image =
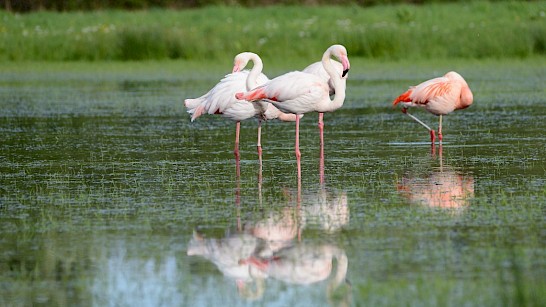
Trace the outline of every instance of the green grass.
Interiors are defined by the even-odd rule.
[[[226,7],[220,6],[178,11],[170,10],[73,12],[69,13],[39,12],[22,15],[0,12],[0,60],[9,61],[136,60],[157,59],[222,60],[244,50],[256,51],[265,59],[284,58],[318,58],[328,45],[336,43],[344,44],[348,48],[350,56],[383,59],[456,58],[499,58],[514,57],[521,58],[537,55],[546,55],[546,2],[479,2],[447,4],[377,6],[366,8],[355,6],[315,7],[279,6],[260,8]]]

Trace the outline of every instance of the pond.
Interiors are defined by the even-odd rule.
[[[199,96],[215,84],[229,67],[207,67],[179,62],[123,63],[35,63],[9,64],[0,75],[0,233],[0,306],[54,305],[141,306],[240,306],[244,305],[297,306],[404,305],[455,306],[541,305],[546,299],[546,88],[546,65],[543,59],[503,61],[479,61],[378,63],[355,58],[349,78],[346,103],[342,109],[325,116],[325,149],[324,182],[320,182],[318,115],[306,114],[301,123],[302,179],[297,181],[293,123],[267,122],[263,128],[263,162],[261,174],[256,151],[256,120],[242,122],[240,176],[236,177],[233,151],[235,124],[215,116],[204,116],[192,123],[182,104],[183,99]],[[474,106],[444,117],[444,143],[431,147],[427,131],[390,105],[392,100],[410,86],[453,69],[465,76],[475,96]],[[412,113],[436,128],[438,118],[418,109]]]

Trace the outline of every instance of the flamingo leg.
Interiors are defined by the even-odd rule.
[[[301,177],[301,154],[299,146],[299,127],[300,117],[298,116],[296,116],[296,125],[295,148],[295,153],[297,161],[297,174],[299,180]]]
[[[242,231],[242,227],[240,209],[241,196],[240,191],[241,190],[240,183],[240,179],[238,176],[236,181],[235,198],[235,202],[237,210],[237,229],[238,231]]]
[[[439,115],[439,123],[438,136],[440,144],[442,143],[443,136],[442,133],[442,115]]]
[[[240,123],[241,122],[237,121],[236,126],[236,130],[235,145],[234,152],[236,163],[236,176],[239,177],[240,177],[240,160],[239,143],[240,127]]]
[[[297,183],[298,187],[297,188],[297,198],[296,203],[297,201],[296,212],[297,233],[298,242],[301,242],[302,234],[301,219],[300,217],[301,211],[302,191],[301,178],[298,178]]]
[[[320,135],[320,150],[319,169],[319,180],[320,184],[324,184],[324,123],[323,119],[324,113],[320,112],[319,114],[319,118],[318,123]]]
[[[257,147],[257,151],[260,158],[261,159],[262,154],[261,137],[261,131],[262,121],[260,118],[258,121],[258,132]]]
[[[259,170],[258,177],[259,183],[261,186],[262,178],[262,155],[261,136],[261,129],[262,121],[260,118],[258,121],[258,135],[257,148],[259,163]]]
[[[411,114],[407,112],[407,108],[403,108],[402,111],[405,114],[420,124],[428,130],[429,130],[431,138],[431,142],[434,143],[435,139],[435,133],[433,129],[432,129],[427,125],[416,117]]]

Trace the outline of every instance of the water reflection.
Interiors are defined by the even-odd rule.
[[[406,172],[398,182],[397,189],[400,193],[412,203],[426,206],[432,208],[438,208],[452,210],[457,212],[462,210],[470,204],[470,200],[474,197],[474,177],[470,174],[455,170],[454,168],[443,163],[442,146],[440,146],[438,158],[439,160],[439,167],[432,168],[427,172]],[[435,157],[435,151],[432,151],[432,156]]]
[[[188,245],[187,254],[191,256],[199,256],[213,263],[223,275],[236,284],[239,296],[248,299],[261,299],[268,288],[267,280],[290,284],[309,285],[325,281],[327,298],[331,300],[342,284],[348,286],[346,279],[348,264],[348,258],[343,248],[332,242],[325,243],[315,239],[310,243],[303,240],[303,229],[307,228],[314,231],[333,233],[339,230],[349,222],[349,212],[346,192],[334,193],[321,186],[318,191],[307,191],[302,194],[300,185],[295,193],[285,188],[283,192],[286,204],[280,207],[270,206],[265,214],[255,220],[249,219],[241,221],[238,214],[237,231],[228,231],[223,238],[207,238],[201,234],[195,233]],[[241,199],[237,187],[235,203],[239,207]],[[348,302],[349,290],[340,299]]]
[[[227,277],[235,281],[239,293],[241,297],[250,298],[259,298],[263,294],[264,288],[263,280],[267,276],[248,264],[243,263],[239,260],[251,257],[258,247],[260,242],[258,238],[250,234],[244,233],[227,234],[226,237],[217,239],[207,239],[200,234],[194,233],[193,237],[189,243],[187,253],[190,256],[200,256],[210,261],[215,264],[219,271]]]

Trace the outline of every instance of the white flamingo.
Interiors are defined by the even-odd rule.
[[[238,165],[240,155],[239,148],[240,121],[254,117],[258,117],[258,138],[257,147],[260,160],[262,151],[261,144],[261,120],[279,119],[283,121],[294,121],[297,117],[292,114],[286,114],[278,110],[275,106],[265,103],[254,104],[244,100],[235,99],[235,93],[251,89],[268,81],[268,78],[261,72],[263,68],[263,64],[261,59],[257,54],[249,52],[244,52],[237,55],[234,60],[234,65],[232,73],[227,75],[216,85],[208,92],[199,98],[191,99],[186,99],[184,103],[189,112],[192,116],[191,120],[193,121],[203,114],[219,114],[226,118],[236,121],[236,130],[234,154]],[[253,61],[254,65],[250,71],[243,70],[249,61]],[[237,175],[239,175],[239,168],[237,168]]]
[[[341,45],[333,45],[327,49],[324,54],[321,62],[325,70],[329,75],[334,86],[335,95],[333,100],[330,99],[330,89],[327,83],[321,78],[313,74],[298,71],[290,72],[273,79],[258,87],[245,93],[241,92],[235,95],[237,99],[242,99],[250,101],[258,101],[263,100],[269,102],[284,112],[300,115],[310,112],[333,112],[342,106],[345,99],[345,90],[346,84],[343,80],[346,76],[350,68],[350,64],[347,56],[347,52],[345,47]],[[297,162],[297,166],[298,178],[301,178],[301,153],[299,147],[299,116],[296,117],[296,131],[295,150]],[[339,55],[343,70],[341,74],[337,72],[330,59],[331,54]]]
[[[321,60],[306,67],[302,72],[310,73],[316,75],[321,78],[328,83],[330,96],[335,94],[334,84],[330,76],[326,71]],[[323,121],[324,114],[323,112],[319,112],[318,124],[320,136],[320,166],[319,164],[320,172],[320,184],[324,183],[324,119]],[[342,64],[340,62],[333,60],[331,62],[338,74],[342,74],[344,69]],[[328,58],[332,55],[336,57],[341,60],[341,54],[335,54],[327,55],[325,52],[324,56],[328,56]],[[342,51],[341,47],[331,51],[336,51],[340,52]],[[342,82],[346,84],[346,79],[342,77]]]

